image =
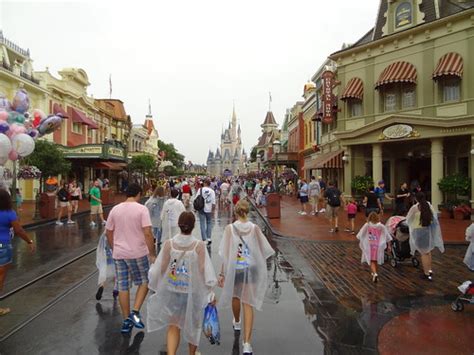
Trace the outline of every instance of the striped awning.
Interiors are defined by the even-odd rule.
[[[441,57],[435,70],[432,77],[435,80],[443,76],[450,75],[455,76],[462,77],[463,73],[463,58],[459,54],[454,52],[450,52]]]
[[[375,86],[377,90],[379,87],[387,84],[399,82],[416,83],[417,77],[417,72],[415,67],[411,63],[400,61],[391,64],[383,70]]]
[[[321,154],[314,159],[306,163],[304,169],[341,169],[344,167],[342,158],[344,153],[342,149],[337,151],[324,154]]]
[[[350,79],[341,95],[341,100],[344,100],[352,98],[362,100],[363,98],[363,89],[364,89],[362,80],[358,77],[354,77]]]

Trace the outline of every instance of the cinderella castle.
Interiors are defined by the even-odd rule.
[[[237,126],[237,119],[234,106],[231,122],[229,122],[228,128],[224,130],[221,135],[221,141],[220,148],[218,148],[214,154],[210,149],[207,160],[207,171],[209,176],[220,176],[224,175],[229,176],[235,176],[245,172],[245,165],[247,161],[247,156],[245,151],[242,147],[241,132],[240,124]]]

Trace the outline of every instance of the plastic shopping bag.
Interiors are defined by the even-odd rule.
[[[96,251],[96,265],[99,271],[98,284],[99,286],[106,282],[107,279],[112,279],[115,275],[115,269],[113,260],[112,256],[112,252],[108,244],[105,232],[100,236],[98,245]]]
[[[205,309],[204,312],[203,328],[203,332],[205,336],[210,342],[213,346],[215,344],[220,345],[220,328],[218,314],[216,306],[211,304],[208,304]]]

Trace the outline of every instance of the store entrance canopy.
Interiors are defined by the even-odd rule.
[[[94,168],[97,169],[116,170],[123,170],[125,167],[126,169],[127,164],[123,163],[107,162],[99,162],[94,164]]]
[[[345,151],[341,150],[337,151],[319,155],[314,159],[305,164],[305,169],[343,169],[343,162],[342,157]]]

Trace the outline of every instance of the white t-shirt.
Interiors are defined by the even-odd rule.
[[[202,190],[202,195],[205,201],[205,205],[203,211],[203,212],[208,213],[212,212],[213,205],[217,204],[216,203],[216,199],[214,190],[213,190],[209,187],[203,187]],[[198,195],[201,193],[201,189],[200,189],[197,194]]]

